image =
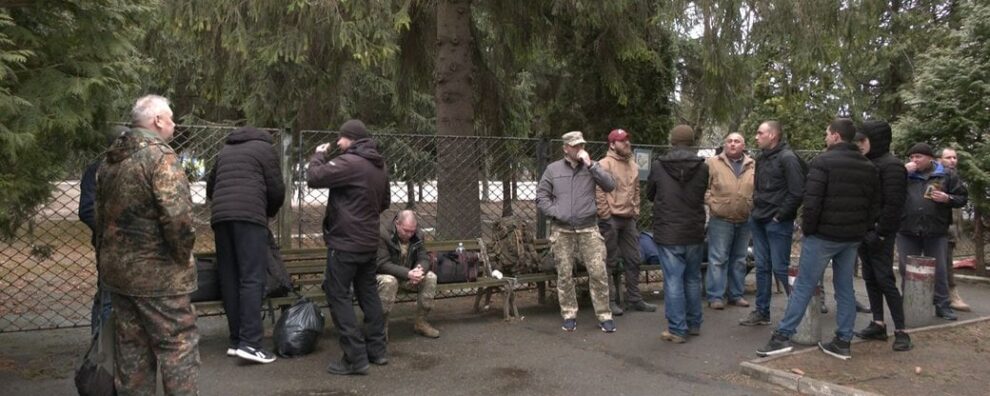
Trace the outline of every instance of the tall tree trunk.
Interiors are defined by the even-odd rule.
[[[438,211],[437,216],[438,234],[441,239],[457,239],[481,237],[480,220],[480,206],[478,184],[479,164],[475,139],[459,139],[452,136],[475,136],[472,79],[471,46],[473,42],[471,34],[471,0],[439,0],[437,4],[437,54],[435,74],[438,145]]]
[[[975,260],[975,273],[979,276],[987,276],[987,272],[985,258],[985,242],[983,222],[983,212],[977,204],[974,209],[974,233],[973,237]]]

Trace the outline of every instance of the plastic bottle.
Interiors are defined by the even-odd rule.
[[[464,254],[465,250],[464,245],[461,241],[456,248],[456,252],[459,256],[460,255]]]

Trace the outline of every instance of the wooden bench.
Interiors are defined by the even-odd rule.
[[[506,320],[519,315],[513,304],[513,292],[516,284],[515,279],[509,278],[496,279],[491,276],[491,269],[484,243],[481,239],[466,240],[428,241],[425,244],[428,251],[435,252],[454,251],[461,243],[467,251],[478,251],[482,264],[477,282],[444,283],[437,285],[437,297],[454,292],[462,292],[466,295],[475,294],[474,310],[478,313],[481,309],[481,299],[485,297],[485,307],[489,306],[492,295],[496,292],[503,292],[503,315]],[[286,249],[281,251],[284,264],[299,294],[320,305],[326,305],[326,297],[321,288],[326,266],[326,248],[312,248],[310,249]],[[294,294],[283,297],[266,298],[263,302],[263,308],[274,323],[275,308],[290,306],[298,300]],[[223,309],[222,301],[200,301],[194,304],[198,312],[205,314],[221,313]],[[400,289],[396,302],[416,301],[416,293]],[[196,254],[197,258],[215,258],[215,252]]]

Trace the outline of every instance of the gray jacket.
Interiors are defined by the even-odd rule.
[[[575,229],[595,226],[597,222],[597,208],[595,200],[595,191],[596,185],[606,192],[612,192],[615,187],[615,182],[611,175],[596,162],[587,168],[582,162],[576,168],[570,166],[564,158],[548,165],[538,185],[536,201],[539,211],[551,218],[554,225],[560,227],[568,229]]]

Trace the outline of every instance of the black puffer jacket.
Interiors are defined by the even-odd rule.
[[[952,209],[964,206],[968,200],[968,191],[955,172],[945,169],[940,163],[932,162],[932,169],[927,172],[917,172],[908,174],[907,191],[901,225],[899,232],[908,235],[920,237],[947,235],[949,226],[952,220]],[[949,203],[940,203],[924,197],[925,192],[930,186],[945,192],[949,195]]]
[[[705,216],[704,199],[709,177],[708,168],[703,158],[697,156],[695,152],[682,147],[675,147],[671,152],[654,161],[647,183],[647,196],[653,203],[653,230],[655,243],[666,245],[689,245],[703,243],[705,235]]]
[[[805,175],[800,161],[796,155],[785,142],[780,142],[777,146],[771,149],[763,150],[756,160],[753,218],[757,220],[767,221],[775,217],[781,221],[791,221],[795,218],[802,198]]]
[[[390,189],[384,160],[377,150],[376,144],[369,137],[355,141],[341,156],[326,160],[324,153],[317,153],[312,156],[307,171],[307,183],[310,188],[329,188],[328,201],[323,224],[323,235],[328,248],[352,253],[374,253],[378,251],[379,228],[379,215],[390,206]]]
[[[207,196],[211,203],[211,224],[232,221],[243,221],[267,226],[269,217],[274,217],[282,206],[285,192],[278,156],[272,144],[273,140],[269,132],[245,126],[230,133],[213,166],[207,180]]]
[[[870,150],[866,155],[880,171],[881,191],[882,198],[880,211],[873,228],[876,233],[885,237],[893,235],[899,230],[906,196],[907,174],[903,163],[889,152],[892,135],[890,125],[882,121],[865,121],[860,130],[870,140]]]
[[[851,143],[841,142],[831,146],[823,153],[814,158],[809,166],[802,211],[802,229],[805,235],[811,235],[832,241],[860,241],[873,224],[873,220],[880,207],[880,183],[878,171],[874,165],[860,153],[857,146]]]

